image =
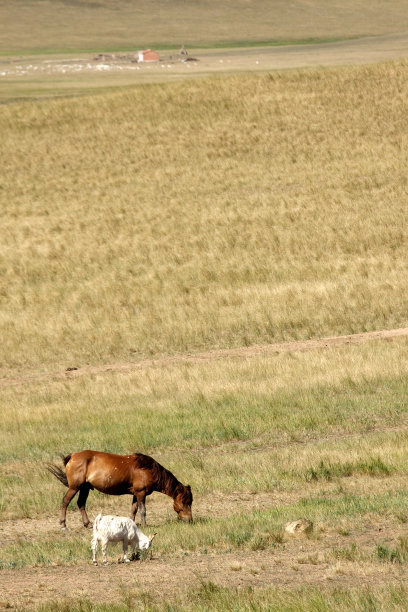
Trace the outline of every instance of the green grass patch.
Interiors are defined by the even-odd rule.
[[[377,545],[376,550],[376,555],[379,560],[384,562],[399,563],[399,564],[408,562],[408,540],[406,536],[400,536],[398,539],[398,543],[395,548],[391,548],[387,546],[383,545]]]
[[[44,469],[48,461],[60,462],[59,455],[87,448],[117,453],[144,452],[153,456],[199,495],[213,495],[215,491],[256,493],[303,489],[306,480],[308,487],[325,486],[352,476],[362,481],[404,476],[408,471],[408,461],[405,453],[408,431],[399,429],[407,424],[406,399],[406,354],[404,341],[369,347],[355,347],[324,354],[310,353],[298,356],[265,357],[244,362],[186,365],[105,378],[80,378],[67,381],[4,389],[0,401],[3,423],[1,431],[0,515],[25,517],[55,514],[65,489]],[[384,362],[399,376],[381,376]],[[89,499],[90,509],[102,499],[93,491]],[[364,365],[351,377],[350,372],[360,360]]]
[[[306,470],[305,477],[307,481],[317,481],[322,479],[328,481],[338,477],[349,477],[358,474],[364,474],[377,477],[390,475],[394,470],[394,468],[384,463],[382,459],[378,457],[374,457],[363,461],[355,462],[347,462],[340,464],[327,464],[322,460],[316,468],[309,468]]]
[[[331,612],[335,610],[341,612],[383,612],[408,610],[408,590],[403,584],[384,587],[362,587],[353,589],[340,587],[332,588],[313,587],[293,588],[279,588],[274,587],[258,588],[248,587],[238,588],[221,586],[211,580],[202,580],[200,584],[183,595],[166,598],[166,602],[160,601],[142,588],[124,588],[118,601],[107,604],[94,603],[86,599],[72,599],[64,601],[57,601],[41,606],[38,612],[128,612],[137,609],[147,612],[188,612],[197,610],[201,612],[211,611],[216,612]]]
[[[278,390],[267,394],[256,390],[250,393],[237,388],[236,392],[225,392],[220,388],[213,393],[189,392],[174,396],[165,388],[153,398],[142,391],[133,390],[105,389],[101,394],[97,386],[88,386],[85,380],[70,383],[66,388],[58,385],[38,390],[25,400],[25,404],[15,412],[6,410],[13,395],[16,409],[18,399],[13,392],[5,391],[0,402],[4,407],[4,423],[8,425],[2,436],[2,461],[14,458],[24,460],[28,453],[31,459],[40,460],[59,453],[90,446],[112,452],[125,453],[138,450],[152,453],[159,448],[203,449],[230,442],[248,442],[253,439],[278,439],[283,434],[294,438],[303,435],[343,432],[369,432],[377,426],[392,427],[406,422],[407,417],[405,401],[406,377],[394,377],[353,383],[346,380],[336,386],[321,386],[311,389]],[[310,480],[329,479],[335,476],[347,476],[354,472],[374,475],[389,474],[393,470],[381,458],[373,456],[357,463],[344,462],[340,465],[322,463],[305,471],[305,478]],[[39,422],[41,426],[42,436],[37,435]],[[67,435],[75,422],[75,429]]]
[[[92,557],[90,545],[91,533],[89,530],[87,537],[63,533],[58,533],[51,536],[37,538],[35,534],[30,534],[30,538],[18,539],[13,544],[2,547],[0,563],[0,569],[13,569],[17,570],[28,567],[34,567],[54,565],[68,565],[80,562],[90,561]]]

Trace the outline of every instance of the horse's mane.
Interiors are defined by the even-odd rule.
[[[193,499],[193,498],[190,485],[185,485],[187,486],[182,485],[183,487],[181,500],[184,506],[185,505],[191,506]]]
[[[134,453],[135,467],[148,470],[152,472],[152,476],[157,484],[157,489],[162,491],[174,498],[176,494],[176,490],[179,488],[182,493],[183,499],[183,503],[191,505],[192,499],[191,490],[189,486],[186,487],[178,481],[176,477],[168,470],[151,457],[140,453]]]

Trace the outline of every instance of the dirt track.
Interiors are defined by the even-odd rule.
[[[331,562],[325,559],[325,550],[320,550],[320,559],[314,558],[315,550],[313,541],[307,541],[299,546],[299,542],[289,542],[278,551],[245,552],[245,554],[228,553],[221,555],[195,555],[166,559],[156,557],[144,563],[136,562],[127,565],[112,563],[107,566],[80,565],[65,567],[46,567],[20,571],[4,570],[0,575],[1,607],[12,609],[18,606],[25,608],[35,607],[48,601],[62,601],[66,598],[73,599],[83,598],[98,602],[124,602],[133,593],[148,593],[158,601],[168,601],[177,589],[179,593],[212,581],[220,586],[261,588],[271,586],[290,588],[309,586],[328,588],[375,587],[384,582],[396,585],[405,578],[405,566],[394,564],[383,565],[373,563]],[[360,547],[370,541],[373,548],[375,533],[367,533],[359,542]],[[334,543],[338,544],[337,537],[334,541],[327,537],[326,555]]]
[[[247,57],[257,57],[259,62],[257,66],[260,70],[263,63],[268,64],[270,69],[302,68],[303,67],[366,64],[405,58],[408,58],[408,33],[403,33],[389,35],[368,37],[329,43],[275,47],[245,50]],[[238,57],[242,51],[230,51],[225,53],[231,57]]]
[[[82,376],[115,372],[130,372],[135,370],[164,367],[179,363],[194,363],[224,359],[239,358],[249,358],[261,355],[267,355],[332,348],[344,345],[360,344],[376,340],[391,340],[395,338],[408,337],[408,328],[398,328],[400,329],[375,331],[357,334],[309,340],[277,343],[230,349],[211,350],[205,352],[181,354],[162,358],[130,362],[121,362],[105,365],[80,367],[63,371],[44,374],[34,374],[4,378],[0,379],[0,388],[49,380],[67,379],[76,378]]]

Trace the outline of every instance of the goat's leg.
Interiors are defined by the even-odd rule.
[[[103,563],[106,564],[107,564],[107,548],[108,542],[107,540],[103,540],[102,543],[102,547]]]
[[[90,491],[90,487],[88,483],[84,483],[79,490],[79,495],[77,503],[79,509],[81,514],[84,527],[92,527],[91,523],[87,515],[85,505],[86,507],[86,502]]]
[[[70,488],[69,487],[67,492],[63,498],[62,502],[60,518],[60,523],[61,529],[66,529],[66,514],[67,508],[69,504],[78,491],[78,489]]]
[[[128,538],[126,537],[124,537],[123,542],[123,561],[124,563],[128,563],[129,561],[127,554],[128,548]]]
[[[138,503],[136,495],[133,495],[131,510],[130,518],[134,521],[135,521],[136,516],[138,508]]]
[[[92,542],[92,546],[93,556],[93,561],[94,565],[98,565],[97,562],[96,556],[97,554],[98,541],[96,537],[95,537]]]

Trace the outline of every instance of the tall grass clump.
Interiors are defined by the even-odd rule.
[[[306,480],[310,481],[323,479],[329,481],[336,477],[348,477],[360,473],[367,474],[373,476],[377,476],[381,475],[386,476],[392,472],[392,468],[388,465],[379,457],[369,457],[368,459],[354,463],[349,461],[342,464],[336,464],[330,463],[326,464],[322,459],[317,467],[318,468],[308,468],[305,474]]]
[[[199,350],[406,326],[405,209],[407,150],[403,145],[408,126],[405,104],[407,89],[405,62],[370,67],[278,73],[142,87],[127,92],[75,99],[10,105],[0,108],[0,161],[4,169],[0,194],[1,227],[0,360],[2,369],[69,366]]]
[[[376,546],[376,554],[379,560],[383,562],[399,563],[400,564],[408,562],[408,541],[406,536],[400,536],[396,547],[391,549],[387,546],[384,546],[380,544]]]

